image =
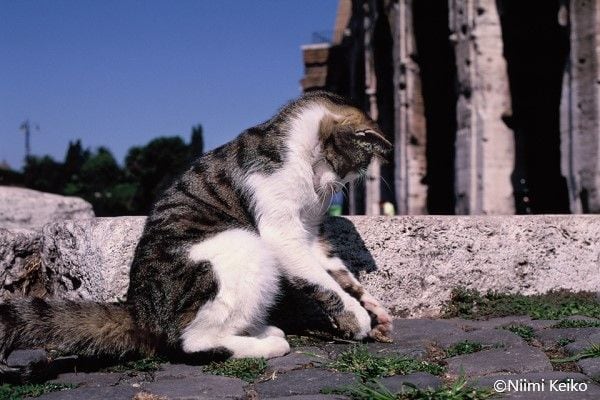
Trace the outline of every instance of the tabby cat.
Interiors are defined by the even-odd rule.
[[[324,92],[311,92],[288,104],[268,121],[245,131],[234,140],[200,157],[165,192],[155,204],[148,218],[131,267],[127,302],[123,304],[106,304],[33,298],[6,302],[0,305],[0,350],[3,360],[13,348],[45,346],[86,355],[126,354],[133,351],[144,354],[173,349],[189,354],[221,350],[233,357],[276,357],[289,353],[289,345],[280,328],[265,325],[267,313],[278,295],[280,277],[284,277],[315,300],[342,333],[354,339],[373,338],[384,341],[391,329],[391,318],[379,302],[365,291],[339,258],[333,256],[319,229],[333,193],[364,172],[373,157],[385,157],[391,150],[391,145],[368,116],[341,98]]]

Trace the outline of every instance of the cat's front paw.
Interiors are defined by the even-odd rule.
[[[342,333],[346,337],[358,340],[366,338],[371,330],[371,318],[366,310],[356,302],[356,305],[351,308],[347,308],[342,312],[334,317],[337,327]]]
[[[374,326],[369,333],[369,337],[377,341],[384,342],[392,342],[391,335],[393,327],[392,322],[394,321],[385,308],[374,298],[370,294],[366,294],[361,297],[361,305],[373,316],[374,322]]]

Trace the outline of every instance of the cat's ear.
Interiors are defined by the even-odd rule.
[[[391,143],[384,137],[382,133],[374,129],[366,128],[368,129],[361,129],[354,132],[355,137],[361,146],[369,151],[374,153],[379,156],[384,158],[388,156],[392,150],[393,147]]]

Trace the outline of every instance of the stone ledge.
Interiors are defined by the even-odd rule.
[[[91,204],[81,198],[69,196],[64,196],[17,187],[0,186],[0,227],[9,228],[21,228],[38,229],[47,223],[67,219],[78,219],[93,218],[94,214],[93,209]]]
[[[420,317],[437,315],[453,288],[463,286],[484,292],[490,290],[528,294],[543,293],[555,289],[597,291],[600,286],[600,216],[506,216],[488,217],[430,216],[329,218],[324,233],[333,241],[337,252],[360,277],[367,289],[384,302],[396,316]],[[45,226],[38,241],[42,268],[53,280],[47,283],[48,291],[61,297],[105,301],[122,300],[128,284],[128,269],[145,220],[141,217],[119,217],[57,222]],[[1,231],[7,240],[12,234],[10,230]]]

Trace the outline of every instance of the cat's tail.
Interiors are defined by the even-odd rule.
[[[137,328],[128,306],[124,304],[112,303],[79,302],[64,300],[48,300],[37,298],[11,300],[0,304],[0,356],[3,362],[12,349],[40,347],[52,348],[73,354],[88,356],[105,355],[121,356],[129,354],[153,355],[156,348],[156,342],[153,337]]]

